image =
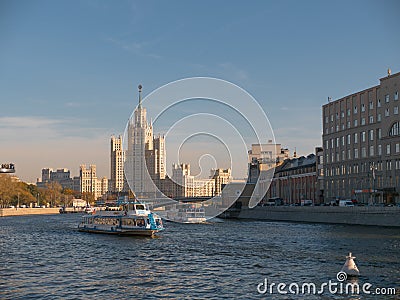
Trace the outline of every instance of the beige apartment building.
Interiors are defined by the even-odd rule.
[[[110,169],[110,173],[109,191],[114,192],[121,192],[124,190],[125,184],[124,171],[124,167],[125,157],[122,145],[123,142],[121,134],[117,137],[113,136],[112,135],[110,143],[111,148],[110,155],[110,163],[111,161]]]
[[[87,169],[86,165],[80,165],[80,170],[79,174],[80,182],[80,193],[88,193],[93,194],[95,200],[107,193],[108,189],[108,179],[105,177],[101,178],[101,179],[97,177],[96,172],[96,165],[91,165]]]
[[[323,166],[325,202],[340,198],[344,199],[351,198],[366,204],[389,204],[399,202],[400,182],[400,118],[399,111],[400,73],[392,74],[389,69],[387,76],[380,79],[380,84],[323,105],[323,145],[324,149]]]

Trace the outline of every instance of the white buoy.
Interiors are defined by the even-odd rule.
[[[347,274],[349,276],[359,276],[360,274],[360,273],[354,261],[354,259],[357,257],[352,256],[352,255],[351,251],[347,257],[346,255],[346,261],[344,265],[341,270],[341,272],[343,272]]]

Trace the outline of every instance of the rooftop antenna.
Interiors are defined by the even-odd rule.
[[[139,95],[139,104],[138,108],[140,109],[141,108],[142,100],[141,92],[142,90],[142,85],[140,84],[138,85]]]
[[[328,103],[330,103],[332,99],[332,98],[328,96]]]

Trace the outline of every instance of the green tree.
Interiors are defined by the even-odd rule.
[[[61,204],[61,198],[62,186],[57,182],[53,182],[46,183],[47,195],[49,196],[50,204],[51,207],[54,207]]]
[[[3,207],[7,207],[11,205],[13,186],[13,184],[10,176],[6,174],[0,174],[0,206]]]

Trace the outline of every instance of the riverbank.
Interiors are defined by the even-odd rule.
[[[55,214],[59,214],[59,208],[17,208],[19,209],[13,208],[0,208],[0,217],[14,216],[31,215],[36,215]]]
[[[338,224],[359,225],[384,226],[400,227],[400,207],[373,207],[367,206],[343,207],[321,206],[299,207],[293,206],[268,206],[264,207],[258,206],[252,209],[246,207],[228,212],[224,216],[229,218],[248,219],[275,221],[304,222],[313,223],[323,223]]]

